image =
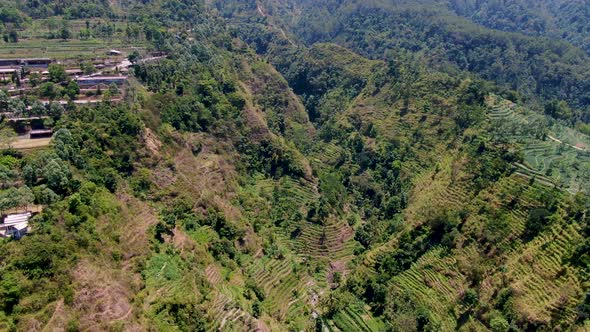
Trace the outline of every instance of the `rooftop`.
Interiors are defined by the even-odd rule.
[[[93,76],[91,77],[81,77],[76,79],[80,81],[101,80],[118,80],[116,79],[124,80],[128,78],[127,76]]]
[[[46,134],[51,133],[54,131],[51,129],[35,129],[30,131],[30,134]]]
[[[24,223],[28,223],[28,221],[32,215],[31,211],[26,213],[14,214],[8,215],[4,220],[2,224],[0,224],[0,228],[5,228],[9,226],[13,226]]]

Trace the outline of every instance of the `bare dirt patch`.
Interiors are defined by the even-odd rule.
[[[48,146],[51,142],[51,138],[45,138],[35,139],[23,138],[17,140],[10,145],[15,149],[21,150],[25,150],[39,148]]]
[[[334,280],[334,274],[339,273],[341,277],[341,281],[339,282],[342,282],[344,276],[347,270],[346,267],[346,262],[342,261],[334,261],[329,263],[329,265],[327,275],[327,279],[328,283],[332,285],[334,287],[338,286],[337,285]]]
[[[133,310],[132,306],[129,300],[130,296],[130,290],[117,271],[111,269],[83,259],[78,265],[73,273],[75,281],[75,285],[76,291],[74,299],[73,308],[80,313],[80,329],[90,331],[104,331],[107,326],[116,321],[128,319],[131,315]]]
[[[152,154],[157,155],[162,147],[162,143],[150,128],[145,128],[145,129],[143,133],[143,137],[142,137],[146,147]]]
[[[222,276],[219,270],[215,265],[211,264],[206,267],[205,271],[207,280],[213,285],[215,285],[221,282],[222,280]]]

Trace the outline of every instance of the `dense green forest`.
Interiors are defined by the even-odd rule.
[[[585,50],[590,52],[590,40],[588,36],[590,29],[589,17],[590,9],[586,1],[532,1],[528,0],[504,1],[474,1],[452,0],[448,4],[455,12],[487,27],[500,30],[519,32],[529,35],[545,36],[564,39]]]
[[[128,1],[0,1],[3,40],[0,47],[24,45],[41,35],[44,44],[67,44],[124,39],[130,46],[128,79],[123,87],[84,93],[102,98],[96,104],[75,103],[82,90],[58,64],[48,67],[48,82],[39,84],[35,93],[16,93],[18,73],[0,82],[0,210],[5,214],[36,209],[26,237],[0,239],[0,331],[510,331],[585,330],[590,328],[590,136],[590,59],[584,1],[566,1],[304,0],[176,0]],[[14,118],[34,118],[54,130],[50,145],[35,149],[14,147]],[[95,72],[92,55],[82,59],[63,59],[77,63],[82,71]]]

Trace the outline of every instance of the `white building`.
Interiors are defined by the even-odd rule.
[[[13,237],[18,239],[27,234],[28,230],[28,224],[29,220],[32,215],[31,211],[25,213],[8,215],[0,225],[0,237],[2,238]]]

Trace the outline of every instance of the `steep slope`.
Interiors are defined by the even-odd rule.
[[[590,30],[588,23],[589,9],[589,3],[583,0],[577,1],[490,1],[482,2],[472,1],[454,0],[449,2],[449,6],[459,14],[487,27],[505,31],[520,32],[530,35],[538,35],[564,39],[585,50],[590,52],[590,41],[588,37]]]
[[[167,55],[154,62],[134,62],[124,102],[103,101],[96,106],[73,106],[51,119],[61,131],[46,151],[19,152],[3,150],[0,165],[15,168],[0,194],[28,194],[25,185],[33,188],[35,202],[46,207],[32,222],[32,233],[19,241],[2,240],[0,263],[0,330],[66,329],[71,330],[247,331],[323,330],[340,331],[569,330],[588,325],[588,231],[590,201],[584,193],[588,182],[587,136],[567,125],[583,117],[584,95],[577,96],[569,84],[583,90],[587,58],[569,45],[515,35],[494,33],[451,15],[444,6],[432,7],[430,1],[296,1],[160,1],[124,4],[118,10],[133,7],[129,20],[147,26],[150,46]],[[520,84],[523,76],[553,67],[566,68],[554,74],[564,85],[543,82],[543,73],[533,77],[538,85],[526,95],[550,99],[569,99],[577,108],[573,118],[556,120],[533,109],[504,84]],[[571,58],[548,63],[529,55],[503,56],[497,45],[537,51],[552,60],[564,45]],[[487,61],[497,61],[499,66],[514,60],[513,67],[495,72],[484,68]],[[465,55],[465,67],[457,63]]]
[[[562,40],[533,37],[487,29],[455,14],[445,4],[431,1],[340,1],[322,2],[294,1],[283,3],[272,1],[259,1],[259,5],[263,7],[267,16],[261,23],[270,22],[271,27],[280,27],[295,38],[308,45],[318,42],[334,42],[374,59],[393,59],[400,50],[420,54],[427,65],[452,74],[459,70],[468,71],[495,82],[504,88],[514,90],[529,97],[537,97],[542,104],[553,99],[564,100],[577,109],[577,115],[568,119],[574,122],[580,120],[588,122],[588,100],[586,83],[589,75],[590,61],[587,53]],[[268,32],[262,32],[250,21],[241,37],[257,43],[270,41]],[[266,50],[268,46],[256,46],[260,50]]]

